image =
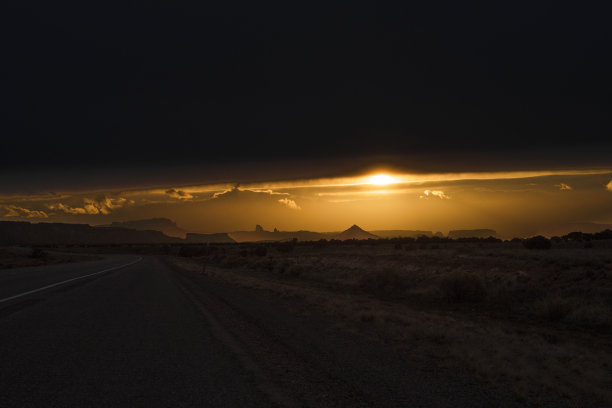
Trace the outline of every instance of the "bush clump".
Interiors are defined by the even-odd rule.
[[[543,236],[539,235],[523,240],[523,246],[528,249],[538,249],[545,250],[550,249],[552,245],[550,240]]]
[[[612,326],[612,311],[609,306],[606,306],[602,304],[591,304],[578,307],[570,312],[566,318],[566,321],[570,324],[581,327],[592,329],[610,329]]]
[[[198,246],[190,245],[185,245],[180,247],[178,255],[182,257],[198,257],[207,255],[209,251],[207,246],[203,245],[196,245]]]
[[[454,271],[442,277],[440,284],[440,288],[443,295],[447,301],[454,303],[481,302],[486,298],[487,292],[482,278],[478,275],[472,272]]]
[[[574,298],[567,298],[554,294],[540,300],[534,304],[534,312],[537,317],[553,322],[562,322],[570,325],[589,329],[604,330],[609,330],[612,326],[612,310],[609,305],[602,303],[586,303],[582,300]]]
[[[565,319],[574,309],[576,307],[567,299],[565,299],[556,295],[549,295],[549,296],[535,303],[534,308],[536,316],[554,322],[558,322]]]
[[[47,256],[47,254],[43,249],[39,248],[32,248],[30,255],[31,258],[43,258]]]
[[[406,283],[404,278],[394,270],[386,269],[381,271],[380,271],[363,276],[359,282],[359,287],[366,292],[381,298],[397,298],[402,295],[406,288]]]
[[[255,255],[261,257],[263,257],[267,255],[267,247],[263,246],[264,245],[259,245],[254,248],[252,252]]]
[[[292,240],[292,241],[279,242],[274,245],[275,249],[279,252],[283,253],[287,253],[292,252],[296,245],[296,240]]]

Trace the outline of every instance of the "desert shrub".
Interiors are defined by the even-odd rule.
[[[566,240],[577,241],[583,241],[585,237],[585,234],[581,232],[571,232],[571,233],[564,235],[562,238]]]
[[[271,257],[266,258],[260,260],[260,261],[256,263],[257,267],[258,270],[262,271],[271,272],[277,269],[277,263],[275,259]]]
[[[30,255],[31,258],[43,258],[47,256],[47,253],[43,250],[40,248],[32,248]]]
[[[326,247],[328,243],[329,242],[325,239],[321,239],[317,241],[316,241],[313,246],[316,249],[321,249]]]
[[[239,256],[226,256],[219,259],[218,265],[221,267],[228,268],[232,268],[241,267],[247,264],[248,261],[244,258]]]
[[[305,268],[301,265],[297,264],[293,264],[288,267],[286,273],[287,271],[287,275],[294,277],[297,277],[303,274]]]
[[[290,277],[296,277],[300,276],[303,270],[302,266],[298,264],[294,261],[288,260],[284,260],[286,261],[281,261],[275,264],[274,271],[279,274]]]
[[[562,298],[556,295],[551,295],[539,301],[534,304],[534,311],[537,316],[544,319],[555,322],[563,320],[571,313],[575,306],[567,299]]]
[[[275,249],[280,252],[283,253],[287,253],[292,252],[296,244],[296,240],[291,240],[293,241],[280,242],[275,244]]]
[[[258,245],[260,246],[256,246],[253,250],[253,253],[254,255],[262,257],[267,255],[267,248],[264,246],[262,245]]]
[[[445,299],[453,303],[474,302],[479,302],[484,300],[487,294],[483,279],[478,275],[471,272],[455,271],[443,276],[440,281],[440,288]]]
[[[400,274],[393,270],[389,269],[384,270],[364,275],[359,282],[359,287],[366,292],[382,298],[396,298],[402,295],[407,286],[404,278]]]
[[[610,308],[600,304],[591,304],[578,307],[570,311],[565,320],[570,324],[582,327],[594,329],[601,329],[610,328],[612,325],[612,311]]]
[[[187,245],[189,246],[181,246],[180,251],[179,249],[178,255],[184,257],[194,257],[203,256],[208,254],[208,250],[206,246],[193,246]]]
[[[551,241],[543,236],[539,235],[523,240],[523,246],[528,249],[550,249],[551,247]]]

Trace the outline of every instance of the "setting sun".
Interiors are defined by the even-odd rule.
[[[369,183],[375,185],[387,185],[393,183],[394,180],[392,176],[385,174],[380,174],[372,176],[369,179]]]

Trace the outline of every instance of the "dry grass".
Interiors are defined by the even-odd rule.
[[[406,285],[402,276],[397,272],[391,269],[383,269],[383,270],[364,275],[360,278],[359,285],[364,292],[372,294],[382,299],[397,299],[401,297],[406,288]]]
[[[440,288],[446,300],[453,303],[480,302],[486,298],[487,294],[483,279],[475,273],[462,271],[454,271],[443,276],[440,280]]]
[[[92,260],[96,259],[96,256],[68,254],[50,253],[40,248],[2,247],[0,250],[0,270],[7,269],[55,264]]]
[[[348,330],[406,348],[410,356],[436,360],[439,364],[470,370],[490,383],[513,389],[518,397],[537,405],[555,406],[555,398],[570,400],[579,405],[586,399],[612,405],[612,343],[609,338],[612,331],[612,261],[609,249],[575,248],[533,252],[518,245],[460,246],[400,251],[391,246],[387,247],[296,247],[292,253],[283,254],[270,250],[266,257],[243,257],[239,267],[232,260],[217,259],[218,266],[210,266],[210,260],[173,258],[174,262],[185,268],[200,272],[202,263],[207,261],[206,275],[232,283],[303,300],[307,309],[315,309],[333,316]],[[239,258],[229,250],[225,258]]]

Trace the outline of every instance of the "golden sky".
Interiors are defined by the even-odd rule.
[[[256,223],[267,229],[329,231],[340,231],[355,223],[367,230],[396,229],[426,230],[446,232],[453,229],[491,228],[508,237],[533,234],[549,225],[584,222],[612,223],[612,170],[526,171],[475,173],[407,174],[381,170],[353,176],[237,184],[237,183],[177,186],[133,189],[121,191],[89,191],[32,195],[19,197],[4,197],[0,199],[0,219],[74,223],[105,224],[112,222],[158,217],[170,218],[188,232],[222,232],[253,229]]]

